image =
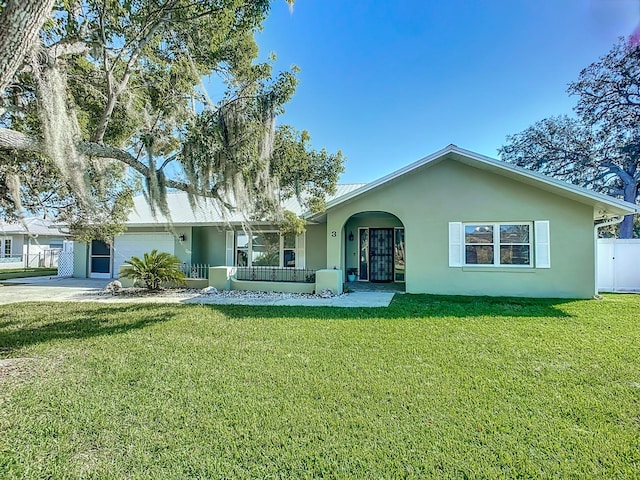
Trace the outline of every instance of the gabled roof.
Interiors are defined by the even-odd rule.
[[[29,235],[36,236],[40,235],[55,236],[69,236],[69,234],[62,232],[50,221],[35,217],[28,217],[19,222],[10,223],[0,222],[0,235]]]
[[[189,202],[188,195],[184,192],[169,192],[167,196],[167,203],[171,216],[171,220],[157,212],[155,217],[144,195],[134,196],[134,207],[127,220],[125,225],[139,227],[165,225],[213,225],[242,224],[245,218],[239,213],[234,213],[225,217],[216,202],[206,198],[202,197],[193,209]],[[360,183],[358,184],[341,184],[337,186],[335,194],[328,198],[328,201],[348,194],[352,191],[365,185]],[[291,211],[297,215],[301,215],[303,210],[297,199],[293,198],[284,202],[283,208]]]
[[[512,179],[594,207],[594,219],[600,219],[615,216],[636,213],[640,211],[637,205],[630,203],[546,176],[539,173],[463,149],[451,144],[451,145],[368,184],[327,202],[327,211],[356,197],[378,188],[398,178],[409,174],[419,168],[438,163],[443,160],[450,159]],[[326,214],[315,214],[307,212],[302,217],[311,220],[322,221]]]

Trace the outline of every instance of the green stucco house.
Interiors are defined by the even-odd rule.
[[[203,264],[255,270],[268,269],[280,278],[281,272],[337,270],[345,282],[350,277],[359,282],[404,282],[406,293],[543,297],[589,298],[596,293],[596,231],[601,225],[620,221],[623,215],[637,213],[637,206],[450,145],[435,153],[371,183],[340,185],[337,194],[328,200],[326,211],[320,214],[303,213],[294,200],[284,206],[307,220],[307,232],[299,236],[281,235],[273,226],[257,222],[251,225],[251,232],[242,230],[242,218],[222,218],[213,204],[204,201],[198,209],[191,209],[184,193],[169,194],[171,222],[162,217],[154,218],[142,196],[136,199],[136,206],[127,223],[127,232],[115,238],[112,246],[97,241],[89,245],[77,244],[75,250],[75,276],[117,277],[118,269],[127,258],[155,248],[173,253],[187,265]]]

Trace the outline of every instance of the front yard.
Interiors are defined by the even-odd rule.
[[[640,295],[607,295],[602,301],[522,300],[399,295],[388,309],[335,309],[323,308],[109,304],[17,304],[0,307],[0,478],[473,478],[556,477],[640,478]]]
[[[12,269],[0,269],[0,280],[6,280],[10,279],[31,277],[46,276],[57,276],[58,268],[38,267],[33,268],[31,267],[24,267],[26,268]]]

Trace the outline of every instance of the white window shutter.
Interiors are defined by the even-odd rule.
[[[302,233],[296,237],[296,268],[300,268],[302,269],[306,268],[306,253],[305,249],[306,245],[306,233]]]
[[[449,267],[459,267],[463,266],[463,235],[464,235],[462,222],[449,222]]]
[[[549,221],[535,221],[534,224],[535,246],[535,264],[536,268],[550,268],[550,244]]]
[[[235,231],[225,231],[226,245],[226,251],[225,260],[226,266],[235,266],[234,255]]]

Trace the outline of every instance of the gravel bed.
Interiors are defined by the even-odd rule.
[[[222,291],[210,287],[202,289],[175,288],[163,289],[156,291],[150,291],[146,288],[134,287],[118,288],[108,287],[98,293],[99,296],[130,297],[167,297],[190,298],[202,296],[211,298],[230,299],[254,299],[277,300],[295,298],[309,299],[330,298],[337,297],[329,291],[324,291],[317,294],[297,293],[269,292],[254,291],[232,290]],[[88,293],[88,295],[95,295],[95,293]]]

